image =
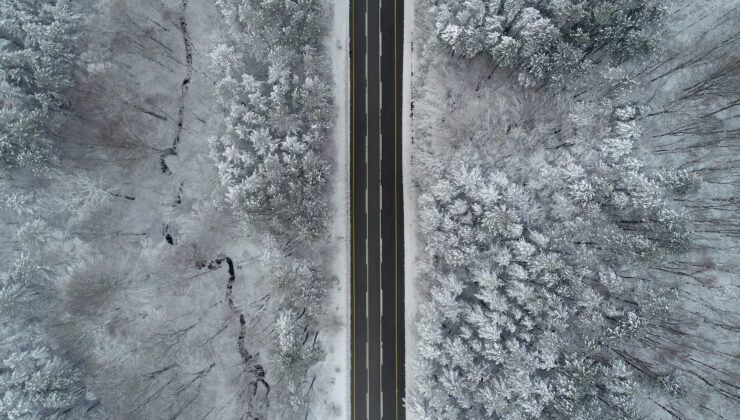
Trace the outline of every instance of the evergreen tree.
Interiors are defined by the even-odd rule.
[[[89,403],[79,370],[73,365],[56,355],[44,329],[36,319],[48,315],[38,301],[39,289],[47,286],[46,270],[37,265],[27,254],[19,257],[10,270],[0,275],[0,362],[0,419],[29,419],[48,418],[65,413],[75,412],[81,418],[85,408]]]
[[[76,58],[76,45],[79,38],[78,18],[67,0],[8,0],[0,3],[0,159],[5,165],[30,167],[34,169],[41,169],[54,161],[52,136],[59,123],[59,112],[67,106],[67,93],[74,83],[74,65]]]
[[[563,83],[570,76],[586,68],[592,63],[607,59],[617,64],[649,51],[655,47],[654,26],[660,21],[663,11],[662,0],[599,0],[595,1],[577,0],[503,0],[499,1],[483,0],[443,0],[434,2],[432,12],[436,21],[436,31],[441,40],[456,53],[468,59],[487,52],[496,64],[514,69],[519,82],[524,86],[532,86],[547,83]]]
[[[241,217],[272,233],[289,237],[315,238],[324,231],[329,210],[324,193],[331,167],[321,156],[321,148],[332,127],[329,85],[324,71],[326,60],[319,47],[323,29],[323,8],[314,0],[286,1],[220,1],[219,6],[233,33],[234,43],[219,46],[212,55],[213,66],[221,78],[217,85],[217,98],[227,114],[222,135],[211,139],[212,155],[215,161],[230,204]],[[266,77],[258,78],[246,71],[245,59],[251,56],[266,67]]]
[[[415,387],[410,393],[410,410],[424,418],[554,418],[633,417],[635,396],[640,384],[648,380],[629,355],[628,346],[671,311],[665,303],[665,291],[618,275],[626,266],[638,266],[664,253],[680,253],[689,248],[691,234],[686,217],[673,208],[670,199],[692,191],[698,181],[689,174],[675,171],[656,172],[647,170],[633,150],[640,137],[633,107],[617,107],[610,116],[611,127],[606,136],[594,141],[574,135],[573,147],[558,149],[528,160],[526,170],[510,175],[454,159],[443,176],[419,197],[420,224],[430,262],[426,275],[431,282],[430,301],[420,309]]]
[[[287,406],[294,413],[300,414],[308,402],[306,396],[309,392],[310,382],[306,376],[311,367],[325,358],[325,353],[320,341],[314,342],[312,334],[307,329],[305,322],[301,322],[301,315],[291,310],[284,310],[279,313],[275,326],[276,331],[273,352],[276,368],[280,372],[281,380],[281,386],[277,391],[285,401]]]

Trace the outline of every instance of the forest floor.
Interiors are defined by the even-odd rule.
[[[67,353],[83,362],[88,384],[112,418],[154,418],[217,419],[240,418],[281,383],[271,373],[272,314],[268,311],[271,294],[260,265],[262,253],[243,224],[231,216],[220,200],[219,183],[207,140],[219,132],[223,117],[214,97],[214,81],[209,68],[211,50],[227,36],[214,3],[184,0],[147,1],[141,0],[89,1],[95,11],[85,18],[88,46],[82,58],[86,68],[74,104],[75,118],[63,128],[60,150],[64,170],[80,174],[113,194],[103,205],[90,211],[81,208],[70,219],[71,234],[86,244],[87,255],[75,256],[87,277],[75,272],[58,281],[69,316],[57,332]],[[334,154],[333,200],[337,213],[330,231],[336,252],[331,271],[339,280],[339,287],[331,291],[330,312],[322,331],[328,353],[326,361],[311,369],[316,378],[310,419],[345,417],[349,400],[349,318],[347,185],[347,117],[340,112],[330,153]],[[347,94],[346,13],[338,12],[326,44],[337,80],[334,103],[338,110],[346,109]],[[64,191],[69,185],[51,185],[50,189]],[[94,300],[86,290],[96,290]],[[334,7],[348,7],[345,0]]]
[[[143,418],[168,414],[191,418],[232,418],[241,410],[238,396],[242,391],[239,346],[240,325],[238,313],[250,312],[263,295],[257,261],[260,255],[237,222],[214,205],[219,183],[209,152],[208,138],[217,132],[220,118],[209,70],[209,53],[222,38],[220,18],[213,4],[172,0],[160,3],[114,0],[97,3],[98,13],[87,20],[93,34],[88,53],[88,73],[82,82],[76,106],[82,121],[68,126],[64,137],[71,142],[83,140],[76,148],[66,147],[63,161],[109,188],[135,200],[120,200],[82,223],[79,235],[91,243],[97,256],[106,261],[125,261],[127,266],[109,301],[101,302],[95,322],[72,318],[70,325],[92,348],[85,358],[91,387],[114,418],[125,414]],[[264,355],[268,337],[258,316],[248,318],[246,348],[257,357]],[[234,275],[230,280],[225,263],[203,266],[224,255],[234,261]],[[227,287],[233,297],[234,307],[227,304]],[[144,383],[136,378],[153,371]],[[262,361],[269,373],[269,360]],[[143,284],[134,279],[148,279]]]

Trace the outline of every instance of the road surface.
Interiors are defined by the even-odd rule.
[[[351,29],[351,125],[352,295],[352,419],[405,419],[403,400],[405,396],[404,353],[403,247],[403,212],[401,166],[401,102],[403,0],[382,0],[378,1],[352,0],[350,9]]]

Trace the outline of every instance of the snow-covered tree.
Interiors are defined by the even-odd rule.
[[[17,259],[10,270],[0,274],[0,359],[0,419],[25,419],[48,418],[65,413],[73,413],[81,419],[92,397],[86,393],[79,369],[56,354],[46,332],[36,318],[53,315],[44,313],[44,306],[38,301],[40,288],[48,287],[46,270],[36,264],[30,256],[26,254]]]
[[[317,262],[305,257],[290,255],[282,249],[274,238],[266,238],[263,242],[264,249],[263,264],[266,270],[270,272],[273,279],[274,288],[280,297],[278,307],[282,310],[289,309],[302,314],[313,320],[317,319],[321,314],[325,313],[324,303],[330,282],[325,269]]]
[[[419,217],[429,259],[430,301],[420,309],[415,386],[410,393],[410,409],[422,418],[555,418],[632,417],[635,409],[634,397],[640,386],[652,386],[668,375],[643,368],[640,358],[631,354],[630,345],[671,312],[666,297],[671,291],[622,274],[627,267],[639,266],[664,253],[679,254],[687,249],[692,237],[686,217],[672,206],[672,198],[694,191],[697,180],[688,173],[674,171],[658,172],[648,170],[635,153],[634,144],[640,137],[635,108],[618,106],[609,117],[611,127],[596,141],[574,129],[572,146],[529,157],[521,171],[510,169],[511,175],[459,157],[451,161],[446,172],[419,197]]]
[[[560,0],[556,1],[518,0],[489,1],[485,0],[443,0],[434,2],[431,10],[436,20],[436,33],[445,45],[449,46],[453,52],[467,58],[471,58],[482,53],[487,53],[497,65],[514,69],[519,82],[525,86],[564,82],[568,76],[596,62],[608,59],[614,62],[622,62],[652,49],[655,43],[653,31],[663,13],[662,0],[630,0],[608,1]]]
[[[14,419],[23,419],[44,418],[66,411],[72,410],[77,403],[84,402],[85,393],[81,383],[80,373],[72,364],[53,354],[50,348],[32,337],[30,330],[10,337],[2,337],[13,344],[4,346],[0,363],[0,410],[3,414],[1,418]]]
[[[269,273],[273,314],[275,324],[271,356],[275,363],[269,374],[276,379],[270,390],[270,410],[279,410],[283,418],[304,418],[311,399],[308,372],[325,354],[318,336],[317,321],[324,311],[329,279],[323,266],[325,259],[311,250],[324,234],[331,211],[327,202],[327,183],[332,169],[322,155],[333,121],[327,59],[323,51],[322,41],[327,23],[325,5],[317,0],[218,0],[217,5],[229,29],[229,42],[219,46],[212,52],[212,64],[218,77],[216,97],[224,112],[223,132],[210,140],[211,155],[216,164],[226,201],[239,219],[246,221],[249,228],[262,233],[263,267]]]
[[[28,167],[40,169],[54,161],[53,146],[54,129],[59,126],[59,111],[68,106],[67,93],[74,83],[74,68],[77,55],[76,48],[80,33],[77,16],[69,0],[8,0],[0,3],[0,161],[7,165]]]
[[[327,17],[325,6],[318,0],[218,0],[216,3],[228,25],[231,36],[248,47],[259,60],[269,63],[293,63],[299,60],[302,48],[309,45],[317,46],[326,29]]]
[[[212,155],[216,162],[227,199],[239,216],[275,234],[312,238],[322,233],[329,213],[324,191],[331,167],[321,156],[321,148],[332,126],[329,85],[324,70],[327,61],[320,51],[320,37],[323,33],[322,8],[318,1],[220,1],[219,6],[233,33],[233,42],[229,45],[221,45],[212,54],[213,66],[221,78],[216,87],[218,99],[226,114],[223,134],[211,139]],[[255,77],[246,64],[251,55],[267,69],[265,77]]]
[[[289,309],[280,312],[275,323],[276,332],[273,345],[273,357],[280,381],[280,386],[276,391],[280,396],[282,402],[291,412],[300,413],[306,406],[309,400],[307,396],[310,391],[311,382],[307,376],[308,372],[311,367],[325,358],[325,352],[320,341],[315,340],[314,332],[309,330],[302,314]]]

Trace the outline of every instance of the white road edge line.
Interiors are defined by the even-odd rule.
[[[379,120],[380,121],[383,108],[383,100],[382,80],[379,80],[379,107],[380,113],[378,118]]]
[[[380,396],[380,413],[382,419],[383,413],[383,392],[381,387]]]
[[[365,113],[366,121],[368,118],[368,108],[369,110],[368,101],[368,96],[369,89],[368,84],[366,79],[365,84],[366,88],[365,103]],[[365,66],[365,73],[367,76],[367,55],[366,53]]]
[[[381,287],[380,294],[380,309],[381,319],[383,315],[383,290]],[[381,349],[382,347],[382,337],[381,339]],[[381,354],[381,362],[382,360],[382,352]],[[382,361],[381,364],[382,366]]]

